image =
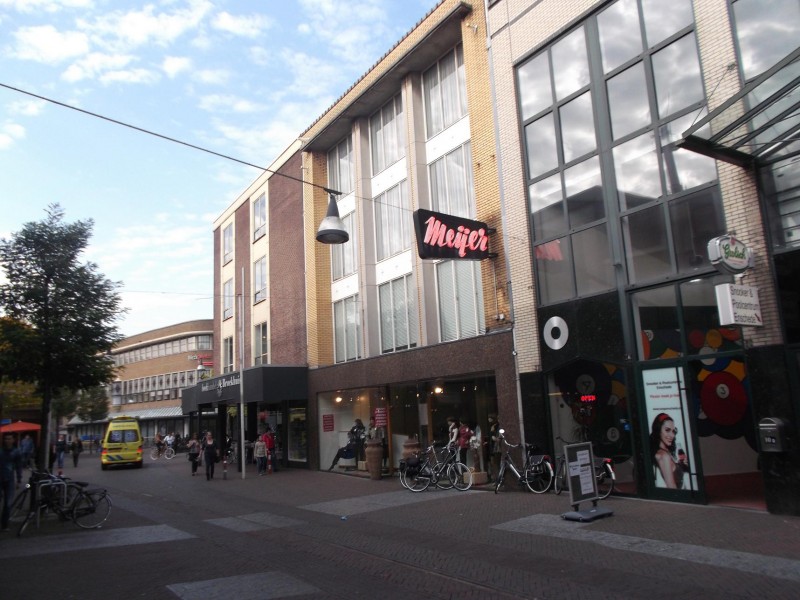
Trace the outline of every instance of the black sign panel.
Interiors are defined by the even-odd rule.
[[[445,259],[482,260],[491,256],[488,249],[489,235],[492,231],[485,223],[455,216],[420,209],[414,212],[414,222],[419,256],[423,259]]]

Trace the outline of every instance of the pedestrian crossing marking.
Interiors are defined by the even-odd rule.
[[[209,519],[204,522],[235,531],[242,532],[256,531],[271,528],[278,528],[296,526],[305,524],[305,522],[298,520],[269,513],[264,512],[238,516],[214,519]]]
[[[451,490],[447,491],[441,490],[433,490],[417,493],[411,493],[405,489],[399,491],[356,497],[306,505],[297,508],[340,516],[346,516],[370,512],[432,500],[447,498],[451,498],[455,495],[471,494],[480,492]]]
[[[195,600],[200,597],[206,600],[212,600],[234,598],[238,600],[270,600],[294,596],[321,593],[319,589],[285,573],[273,571],[262,573],[235,576],[201,581],[171,584],[166,587],[181,600]]]

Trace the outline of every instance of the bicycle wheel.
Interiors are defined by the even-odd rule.
[[[439,489],[448,490],[454,488],[454,482],[450,478],[448,474],[450,466],[455,463],[451,463],[450,465],[437,464],[434,468],[435,472],[435,476],[434,480],[435,484]]]
[[[543,493],[549,490],[553,480],[553,474],[552,467],[547,460],[543,460],[542,462],[527,469],[524,473],[524,479],[527,487],[531,492],[539,494]]]
[[[94,490],[96,491],[83,492],[75,501],[72,512],[72,520],[79,526],[86,529],[91,529],[99,527],[106,521],[110,514],[111,508],[111,503],[110,498],[105,490]]]
[[[17,495],[10,506],[10,522],[18,523],[24,519],[30,509],[29,502],[30,504],[30,488],[28,486]]]
[[[595,467],[595,473],[598,495],[598,499],[605,499],[610,495],[614,487],[614,480],[606,470],[605,466],[601,465]]]
[[[554,490],[556,494],[559,494],[567,488],[567,476],[566,463],[563,459],[559,463],[558,470],[554,482]]]
[[[159,457],[159,451],[158,447],[153,447],[150,452],[150,458],[153,460],[157,460]]]
[[[164,457],[169,460],[170,460],[175,457],[176,452],[175,451],[172,447],[167,447],[164,452]]]
[[[498,490],[503,486],[504,480],[505,466],[505,462],[503,462],[500,467],[496,480],[494,489],[494,493],[496,494],[500,491]]]
[[[471,470],[467,466],[460,462],[457,462],[450,465],[448,469],[448,477],[458,491],[465,491],[471,488],[473,481],[473,475]]]
[[[429,486],[431,482],[433,474],[430,467],[425,465],[414,475],[406,474],[406,483],[409,490],[413,492],[421,492],[426,490]]]

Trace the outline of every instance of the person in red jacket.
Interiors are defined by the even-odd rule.
[[[271,461],[273,472],[278,472],[279,468],[278,462],[275,451],[275,436],[269,424],[267,424],[266,429],[262,437],[267,449],[268,455],[268,461]]]

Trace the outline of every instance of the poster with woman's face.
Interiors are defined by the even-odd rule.
[[[697,490],[697,479],[695,465],[695,453],[689,430],[691,415],[688,408],[686,387],[682,368],[678,366],[646,370],[642,372],[649,437],[648,455],[652,466],[655,484],[658,488],[682,490]]]

